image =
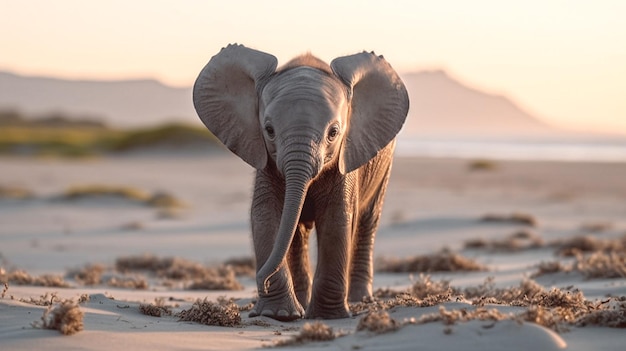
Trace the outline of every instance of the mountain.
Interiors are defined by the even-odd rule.
[[[0,71],[0,109],[15,109],[26,115],[34,116],[55,113],[78,117],[101,118],[108,124],[123,127],[151,125],[168,121],[178,121],[195,122],[197,118],[191,100],[191,88],[173,88],[154,80],[97,81],[77,80],[67,80],[43,77],[28,77]]]
[[[78,81],[41,77],[28,77],[0,71],[0,109],[15,109],[26,115],[35,116],[47,113],[61,113],[73,116],[102,118],[107,124],[120,127],[143,126],[171,121],[199,123],[191,101],[191,88],[173,88],[154,80],[102,81]],[[506,97],[488,94],[462,84],[441,70],[409,73],[402,76],[410,95],[411,105],[408,119],[402,133],[406,136],[545,136],[556,132],[555,128],[545,125]]]
[[[408,118],[403,130],[403,136],[419,136],[423,135],[444,136],[516,136],[520,137],[545,136],[556,133],[557,129],[542,122],[506,97],[488,94],[462,84],[441,70],[433,70],[406,74],[402,76],[410,96],[410,109]]]

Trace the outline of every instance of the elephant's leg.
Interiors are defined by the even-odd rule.
[[[271,253],[280,221],[283,202],[284,201],[280,186],[259,171],[257,173],[251,211],[251,220],[253,240],[257,270],[265,263]],[[304,310],[296,298],[290,272],[288,266],[283,261],[277,273],[270,278],[269,292],[258,291],[258,300],[248,316],[254,317],[261,315],[283,321],[288,321],[302,318]]]
[[[309,303],[311,295],[311,280],[309,256],[309,247],[308,243],[310,233],[313,227],[313,222],[302,222],[298,224],[291,247],[288,254],[289,269],[291,273],[295,292],[297,299],[304,309],[306,309]]]
[[[368,203],[361,204],[358,217],[358,222],[355,227],[353,251],[352,256],[350,276],[350,284],[348,300],[351,302],[359,302],[372,296],[373,270],[373,253],[375,237],[381,216],[384,198],[390,173],[390,166],[382,174],[378,184],[374,187],[363,188],[364,194],[364,198],[369,199]]]
[[[351,195],[347,195],[347,199],[340,195],[317,208],[315,224],[318,244],[318,251],[317,264],[313,281],[311,301],[306,312],[306,318],[322,318],[326,319],[345,318],[350,316],[347,302],[349,266],[352,240],[352,211],[348,209],[346,203],[352,203]],[[335,193],[343,195],[352,193],[341,189],[336,189]]]

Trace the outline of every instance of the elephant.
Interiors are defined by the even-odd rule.
[[[345,318],[350,316],[348,303],[372,296],[373,268],[373,245],[391,169],[396,137],[405,121],[410,106],[407,91],[400,77],[382,56],[366,52],[336,58],[329,64],[309,53],[296,57],[277,69],[276,56],[236,44],[230,44],[210,59],[197,78],[193,88],[193,102],[197,113],[204,125],[231,151],[256,170],[250,215],[252,236],[257,269],[256,278],[258,297],[249,317],[266,316],[283,322],[302,318],[321,319]],[[312,278],[309,257],[309,237],[313,229],[317,238],[317,262]]]

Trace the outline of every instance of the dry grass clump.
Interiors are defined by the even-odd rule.
[[[242,326],[241,318],[238,305],[234,303],[233,299],[228,300],[225,298],[219,298],[217,302],[208,301],[205,297],[204,301],[199,299],[194,303],[190,309],[182,311],[176,315],[182,321],[190,321],[207,325],[230,327]]]
[[[197,278],[186,288],[192,290],[242,290],[243,286],[237,280],[233,269],[227,266],[225,267],[220,267],[213,269],[207,269],[201,278]]]
[[[148,271],[160,278],[175,280],[182,280],[193,281],[187,288],[192,289],[221,290],[240,290],[244,287],[237,281],[234,269],[229,265],[217,267],[207,267],[198,263],[178,258],[173,258],[169,257],[161,258],[150,255],[143,255],[118,258],[115,265],[117,270],[122,272],[135,271]]]
[[[550,244],[556,248],[556,254],[560,256],[571,257],[581,254],[600,251],[609,252],[618,252],[622,254],[626,254],[626,235],[619,238],[609,239],[602,239],[591,236],[578,236],[562,240],[558,240]]]
[[[534,278],[545,275],[552,274],[560,272],[566,272],[569,270],[568,267],[562,264],[558,261],[551,261],[549,262],[540,262],[537,266],[537,271],[533,273],[530,277]]]
[[[184,203],[172,195],[164,192],[158,192],[150,194],[136,188],[124,186],[117,186],[97,184],[91,185],[75,186],[66,190],[64,194],[57,197],[62,200],[66,200],[70,201],[75,200],[95,198],[113,198],[125,200],[158,208],[178,208],[185,207]]]
[[[586,256],[578,255],[573,266],[574,270],[582,273],[587,279],[610,278],[626,278],[626,255],[621,253],[613,252],[606,253],[606,252],[599,251]]]
[[[284,346],[288,346],[299,345],[309,342],[330,341],[336,338],[332,328],[325,324],[319,321],[317,321],[310,323],[305,323],[302,327],[299,334],[290,339],[282,341],[280,341],[275,345],[280,347]]]
[[[143,303],[139,305],[139,311],[144,314],[149,316],[160,317],[164,315],[172,315],[172,307],[165,305],[165,300],[162,298],[156,298],[154,303],[143,304]]]
[[[180,200],[174,196],[168,193],[164,192],[158,192],[153,194],[145,200],[145,203],[150,206],[160,208],[180,208],[185,207],[185,204]]]
[[[422,315],[419,319],[410,321],[407,323],[416,324],[422,324],[441,321],[446,325],[452,325],[458,322],[465,322],[473,320],[480,320],[498,321],[510,318],[510,316],[501,312],[494,308],[488,309],[481,307],[471,310],[464,308],[451,310],[447,310],[444,306],[440,306],[438,313],[433,313]]]
[[[577,326],[582,327],[590,325],[617,328],[626,328],[626,297],[622,297],[620,298],[616,298],[601,304],[602,308],[598,308],[578,318],[575,323]]]
[[[26,285],[50,287],[54,287],[65,288],[71,286],[66,282],[65,282],[61,276],[47,274],[39,276],[32,276],[25,271],[21,270],[16,270],[9,272],[5,271],[4,269],[0,269],[0,281],[14,284],[19,285]]]
[[[116,270],[121,272],[138,271],[138,270],[145,271],[158,272],[172,267],[174,263],[174,258],[168,257],[163,258],[152,255],[146,254],[145,255],[135,256],[120,257],[116,259],[115,266]]]
[[[349,304],[350,311],[354,314],[359,314],[365,311],[371,312],[387,310],[396,307],[428,307],[451,301],[453,295],[458,293],[457,289],[454,289],[450,286],[448,281],[443,280],[436,282],[432,281],[430,276],[421,274],[418,279],[410,288],[405,291],[396,291],[388,289],[384,290],[380,289],[374,292],[374,299],[366,299],[361,302]]]
[[[514,252],[531,249],[540,248],[544,246],[544,241],[540,236],[533,232],[525,230],[522,230],[514,233],[501,240],[488,240],[480,238],[478,239],[472,239],[465,241],[464,248],[469,249],[486,249],[495,252]]]
[[[358,331],[366,330],[377,334],[381,334],[386,333],[397,330],[401,327],[401,323],[400,323],[391,317],[388,312],[384,311],[369,311],[365,316],[360,319],[356,329]]]
[[[105,270],[105,266],[98,264],[91,265],[87,265],[82,268],[70,271],[67,275],[73,278],[84,285],[92,286],[90,285],[97,285],[102,283],[102,276]]]
[[[471,171],[492,171],[497,169],[499,165],[495,162],[491,160],[483,159],[477,159],[475,160],[471,160],[468,164],[468,169]]]
[[[581,274],[587,279],[603,279],[626,278],[626,256],[618,252],[612,252],[596,251],[589,255],[577,254],[574,262],[567,264],[563,264],[557,261],[540,263],[536,272],[530,276],[535,277],[560,272],[577,272]]]
[[[256,268],[255,259],[252,257],[240,257],[238,258],[233,258],[226,260],[223,264],[226,266],[231,267],[234,272],[236,276],[241,276],[256,277]]]
[[[540,325],[558,332],[563,332],[569,330],[562,325],[565,322],[572,323],[576,317],[571,309],[563,308],[550,309],[542,306],[537,306],[533,305],[528,307],[525,311],[517,315],[515,319],[523,321],[530,322]]]
[[[609,222],[590,222],[588,223],[583,223],[580,228],[582,232],[593,233],[599,233],[607,231],[612,229],[613,228],[613,224]]]
[[[117,186],[98,184],[91,185],[73,186],[66,190],[64,194],[60,196],[60,199],[65,200],[76,200],[90,198],[107,197],[124,199],[139,202],[145,202],[149,197],[149,195],[143,191],[135,188],[122,186]]]
[[[64,335],[72,335],[83,330],[83,319],[84,315],[78,304],[69,300],[64,300],[59,304],[46,310],[41,318],[41,325],[36,324],[33,326],[48,329],[53,329],[57,330]]]
[[[535,227],[539,224],[537,220],[534,216],[524,213],[513,213],[509,215],[495,214],[487,214],[480,218],[480,222],[496,223],[500,223],[517,224]]]
[[[469,258],[463,256],[457,253],[451,252],[446,249],[438,253],[426,255],[421,255],[404,259],[388,258],[379,259],[377,263],[379,272],[403,273],[408,272],[421,272],[425,273],[436,272],[482,271],[487,270],[486,267]]]
[[[449,295],[454,292],[450,286],[449,281],[441,280],[436,282],[432,281],[430,275],[420,275],[418,280],[409,288],[408,292],[410,295],[420,299],[424,299],[434,295]]]
[[[29,199],[34,197],[34,193],[28,189],[16,186],[4,186],[0,185],[0,199]]]
[[[144,290],[148,288],[148,283],[146,279],[142,277],[138,276],[132,276],[128,277],[112,277],[107,280],[106,285],[113,287],[129,289]]]

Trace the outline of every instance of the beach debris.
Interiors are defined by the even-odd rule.
[[[125,200],[134,203],[145,205],[156,208],[162,209],[173,208],[175,209],[187,207],[182,201],[170,194],[162,191],[151,194],[140,189],[128,186],[123,186],[100,184],[93,184],[89,185],[83,185],[70,187],[63,194],[56,197],[57,200],[73,201],[85,199],[102,198],[108,198]]]
[[[71,277],[84,285],[90,286],[94,285],[98,285],[102,283],[102,276],[106,269],[105,265],[97,264],[90,264],[78,269],[69,271],[66,276]]]
[[[148,289],[148,283],[146,279],[140,276],[113,276],[108,279],[105,284],[108,286],[120,288],[130,289],[143,290]]]
[[[149,272],[160,278],[175,280],[192,281],[186,288],[197,290],[197,289],[212,290],[240,290],[244,287],[237,281],[235,271],[232,265],[222,265],[215,267],[208,267],[201,264],[180,258],[170,257],[159,257],[152,255],[141,255],[117,258],[115,266],[119,272],[140,271]]]
[[[234,300],[221,297],[216,302],[210,301],[206,298],[202,300],[199,299],[195,301],[190,309],[181,311],[176,315],[180,321],[189,321],[207,325],[230,327],[237,327],[242,325],[241,318],[238,305],[234,303]]]
[[[626,328],[626,295],[619,298],[613,298],[606,301],[601,301],[598,305],[598,307],[576,319],[575,324],[580,327],[589,326],[596,326],[616,328]]]
[[[155,303],[141,303],[139,306],[139,311],[143,314],[150,316],[159,317],[166,315],[172,315],[172,307],[165,304],[165,298],[155,298]]]
[[[545,246],[544,240],[539,235],[532,231],[523,229],[515,232],[503,239],[496,239],[488,240],[481,238],[468,240],[464,242],[464,249],[485,249],[494,252],[515,252],[532,249],[540,248]]]
[[[468,165],[468,169],[471,171],[493,171],[498,169],[498,165],[495,161],[486,159],[475,159],[477,160],[473,160],[469,161]]]
[[[422,273],[443,272],[476,271],[486,271],[487,267],[457,253],[447,250],[443,250],[437,253],[416,256],[409,258],[380,258],[377,262],[377,271],[382,272],[400,273],[407,272],[418,272]]]
[[[498,321],[510,318],[510,315],[501,312],[495,308],[487,309],[483,307],[479,307],[472,309],[464,308],[447,310],[445,306],[440,306],[438,312],[434,313],[424,314],[420,318],[413,320],[409,320],[404,324],[422,324],[436,322],[442,322],[443,324],[448,326],[453,325],[459,322],[467,322],[472,320],[493,321]]]
[[[373,333],[377,334],[381,334],[390,332],[398,330],[401,326],[401,323],[392,318],[387,311],[370,311],[360,319],[356,329],[357,331],[361,331],[366,330]]]
[[[481,217],[480,222],[493,223],[516,224],[529,226],[533,227],[537,227],[538,223],[537,219],[533,216],[529,214],[519,212],[515,212],[507,215],[497,214],[487,214]]]
[[[84,313],[76,302],[69,300],[64,300],[55,306],[50,306],[45,310],[40,323],[33,323],[33,327],[38,328],[58,330],[62,335],[73,335],[83,330],[84,326],[83,321]]]
[[[577,236],[570,238],[557,240],[550,243],[549,245],[556,248],[556,254],[559,256],[570,257],[574,257],[580,254],[599,252],[599,251],[606,252],[626,253],[626,235],[616,238],[607,238],[603,239],[588,235],[583,236]]]
[[[10,283],[17,285],[26,285],[50,287],[57,287],[62,288],[71,287],[68,283],[64,281],[62,277],[57,275],[47,274],[42,275],[38,276],[33,276],[25,271],[21,270],[15,270],[8,272],[3,269],[0,269],[0,281]]]
[[[324,323],[319,321],[309,323],[305,323],[302,327],[299,334],[295,335],[290,339],[278,341],[275,345],[279,347],[288,346],[299,345],[311,342],[329,341],[334,340],[336,336],[332,328]]]
[[[225,266],[231,267],[234,272],[236,276],[240,276],[255,277],[256,273],[256,268],[255,259],[250,256],[245,257],[240,257],[232,258],[227,260],[222,264]]]
[[[580,226],[580,230],[587,233],[599,233],[608,231],[612,229],[613,228],[613,224],[609,222],[586,222],[588,223],[584,223]]]

